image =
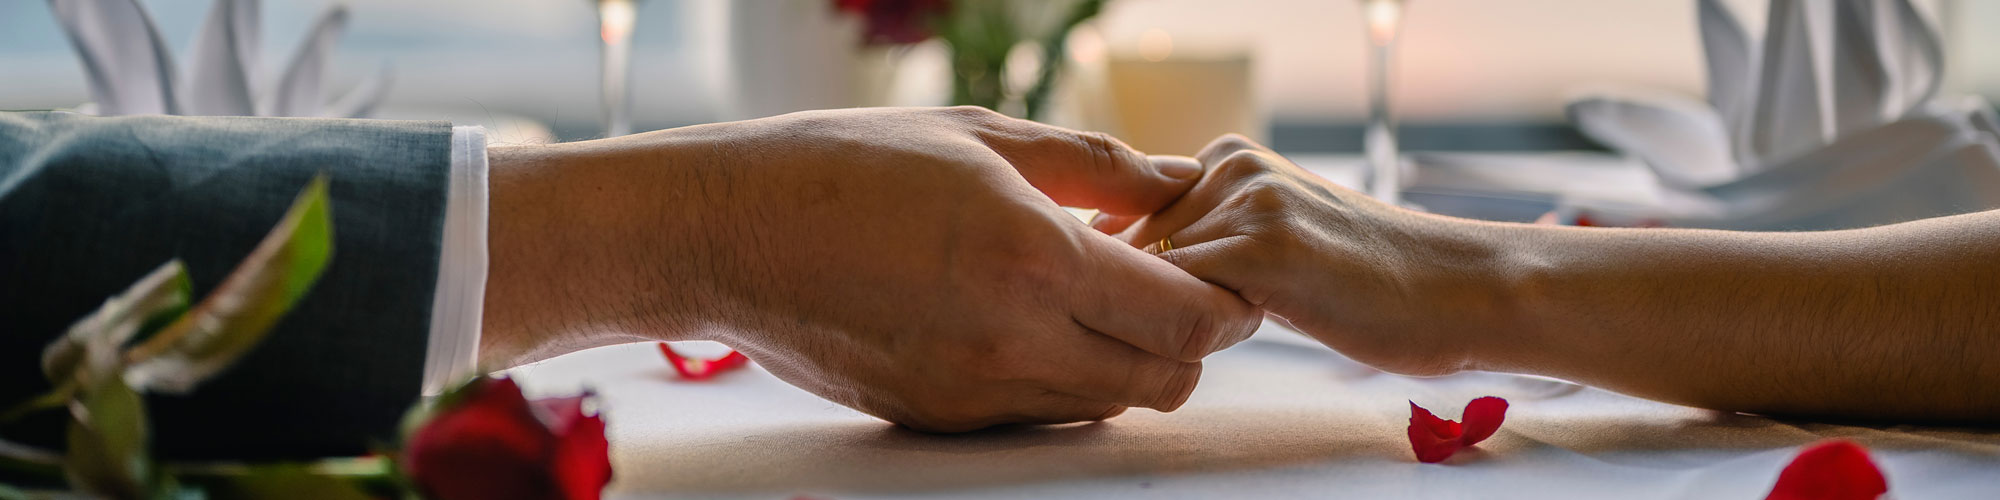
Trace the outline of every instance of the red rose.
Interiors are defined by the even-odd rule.
[[[481,499],[597,499],[612,476],[602,416],[582,414],[583,396],[528,402],[512,380],[482,378],[453,394],[445,396],[428,421],[408,437],[399,465],[427,498],[442,500]]]
[[[864,42],[871,44],[906,44],[920,42],[933,36],[933,25],[950,7],[948,0],[833,0],[839,10],[853,13],[863,16],[865,21]]]

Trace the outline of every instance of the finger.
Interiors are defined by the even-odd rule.
[[[1204,179],[1203,183],[1168,207],[1155,214],[1128,225],[1118,236],[1130,246],[1142,248],[1154,248],[1176,231],[1200,219],[1218,207],[1231,189],[1228,182],[1218,179]],[[1184,246],[1192,243],[1173,239],[1172,246]]]
[[[1120,215],[1105,213],[1101,213],[1093,219],[1090,225],[1100,232],[1107,234],[1116,234],[1126,230],[1136,223],[1145,219],[1148,215]],[[1180,156],[1156,155],[1148,158],[1158,167],[1164,164],[1172,164],[1177,163],[1199,170],[1201,165],[1192,158]]]
[[[1251,237],[1242,235],[1232,235],[1176,248],[1159,254],[1158,258],[1202,280],[1239,293],[1243,300],[1256,307],[1262,308],[1269,298],[1252,293],[1240,293],[1262,278],[1254,274],[1260,269],[1258,264],[1271,262],[1267,256],[1260,254]]]
[[[1131,227],[1133,223],[1142,221],[1147,216],[1112,216],[1112,214],[1099,214],[1090,221],[1090,228],[1104,234],[1117,234]]]
[[[1096,259],[1088,268],[1090,276],[1077,282],[1085,284],[1072,291],[1072,318],[1086,327],[1150,353],[1180,361],[1197,361],[1208,354],[1242,341],[1255,329],[1261,314],[1232,292],[1202,281],[1161,260],[1104,235],[1086,234],[1082,239],[1086,252]]]
[[[1201,164],[1191,161],[1150,161],[1148,157],[1114,138],[1099,132],[1075,131],[1023,120],[988,117],[975,129],[985,144],[1003,157],[1032,185],[1060,205],[1096,209],[1117,215],[1140,215],[1152,213],[1166,206],[1185,192],[1201,177]]]
[[[1245,226],[1240,212],[1229,208],[1219,208],[1198,220],[1179,229],[1163,239],[1171,242],[1172,247],[1164,250],[1170,251],[1195,246],[1229,237],[1245,234]]]
[[[1151,408],[1164,412],[1171,411],[1183,404],[1198,382],[1202,365],[1198,362],[1183,362],[1150,353],[1080,325],[1058,341],[1060,346],[1043,351],[1043,362],[1035,364],[1026,375],[1037,387],[1104,403]]]
[[[1215,157],[1217,150],[1228,149],[1232,151],[1209,164],[1210,172],[1187,194],[1164,209],[1127,229],[1121,237],[1134,246],[1142,247],[1154,244],[1195,222],[1206,217],[1231,196],[1255,179],[1282,165],[1283,159],[1253,144],[1243,147],[1236,147],[1225,137],[1203,151],[1204,156]],[[1193,243],[1173,239],[1174,246],[1185,246]]]

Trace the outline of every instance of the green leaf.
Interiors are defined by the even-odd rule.
[[[50,391],[0,412],[0,424],[11,422],[34,412],[61,408],[69,402],[78,386],[72,377]]]
[[[390,476],[387,461],[377,458],[333,459],[307,464],[262,464],[196,468],[181,471],[181,475],[189,484],[201,487],[208,497],[220,500],[282,498],[292,499],[351,500],[376,498],[369,491],[368,484],[385,482]]]
[[[28,500],[33,498],[24,491],[4,484],[0,484],[0,500]]]
[[[123,292],[109,299],[94,312],[72,324],[68,331],[46,347],[42,359],[43,372],[53,385],[60,387],[72,378],[83,355],[84,345],[94,338],[103,338],[112,345],[120,345],[151,327],[156,328],[181,315],[187,310],[192,293],[190,280],[181,262],[174,260],[165,263],[136,282]]]
[[[154,492],[153,469],[148,452],[148,426],[143,402],[139,394],[126,384],[116,370],[97,371],[101,363],[86,360],[87,387],[70,406],[71,420],[68,431],[65,470],[72,487],[95,495],[112,498],[138,498],[150,496]],[[107,367],[115,368],[115,361]]]
[[[223,370],[254,347],[316,281],[332,255],[332,222],[325,175],[320,175],[307,186],[275,228],[218,287],[192,309],[126,354],[130,367],[125,373],[128,382],[138,389],[183,393]]]
[[[201,483],[209,498],[220,500],[284,498],[306,500],[363,500],[375,498],[362,490],[351,480],[345,478],[314,474],[300,467],[264,467],[251,474],[238,476],[226,476],[206,478]]]

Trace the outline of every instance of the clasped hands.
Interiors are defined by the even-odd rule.
[[[1389,207],[1320,180],[1256,144],[1235,136],[1222,138],[1195,157],[1148,157],[1107,136],[1016,120],[976,108],[820,110],[571,144],[492,148],[491,265],[480,359],[499,368],[593,346],[637,340],[715,340],[740,350],[781,379],[831,400],[918,430],[953,432],[1011,423],[1061,423],[1109,418],[1135,406],[1170,412],[1184,403],[1199,381],[1202,357],[1246,339],[1268,313],[1363,361],[1404,373],[1441,373],[1458,368],[1410,294],[1424,280],[1451,274],[1414,268],[1394,247],[1423,236],[1421,215]],[[1067,214],[1061,206],[1096,208],[1104,214],[1088,226]],[[1167,237],[1176,248],[1156,256],[1139,249]]]

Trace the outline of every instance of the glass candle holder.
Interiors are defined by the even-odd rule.
[[[1405,5],[1405,0],[1361,0],[1369,53],[1368,77],[1369,117],[1364,133],[1364,153],[1372,174],[1369,184],[1370,195],[1390,204],[1400,204],[1401,176],[1402,167],[1390,97],[1394,52]]]
[[[631,134],[629,94],[629,69],[632,32],[636,22],[636,0],[596,0],[596,4],[600,25],[601,53],[601,98],[603,118],[603,128],[606,138]]]

